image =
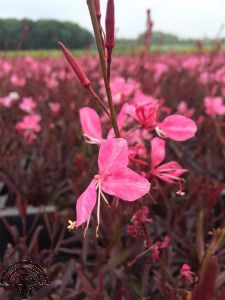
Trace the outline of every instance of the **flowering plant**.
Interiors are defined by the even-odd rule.
[[[89,0],[88,4],[98,48],[99,58],[91,56],[76,57],[60,42],[60,46],[66,59],[22,57],[12,58],[0,57],[0,76],[2,84],[0,99],[0,128],[1,146],[0,177],[7,192],[8,201],[18,207],[23,230],[1,217],[1,221],[12,237],[4,252],[2,264],[19,258],[34,258],[47,267],[51,276],[52,286],[42,292],[47,297],[63,296],[67,299],[141,299],[150,297],[156,299],[213,299],[222,300],[224,295],[224,281],[223,271],[225,264],[223,257],[224,235],[224,171],[222,167],[224,160],[224,53],[217,48],[213,53],[200,52],[194,53],[149,53],[151,29],[153,24],[148,11],[148,29],[146,33],[144,52],[127,55],[111,56],[115,45],[114,16],[114,1],[108,0],[105,31],[102,25],[100,1]],[[56,211],[51,215],[41,214],[44,220],[43,224],[37,226],[37,219],[29,226],[27,214],[31,205],[54,204]],[[50,244],[41,249],[41,231],[46,233]],[[66,230],[67,219],[70,231]],[[78,79],[74,81],[74,71]],[[62,263],[63,258],[69,261]]]

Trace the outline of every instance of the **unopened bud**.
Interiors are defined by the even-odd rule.
[[[69,50],[65,47],[63,43],[59,42],[58,41],[59,46],[63,52],[64,55],[67,60],[71,66],[81,83],[85,88],[88,88],[91,84],[90,80],[89,80],[79,64],[78,64],[73,56]]]
[[[106,17],[105,21],[106,33],[106,38],[105,45],[107,49],[111,49],[114,47],[115,43],[115,17],[114,4],[114,0],[108,0],[107,5]]]

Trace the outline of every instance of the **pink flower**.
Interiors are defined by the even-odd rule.
[[[156,262],[159,258],[160,254],[160,250],[162,249],[166,249],[168,247],[170,240],[169,236],[166,235],[163,240],[162,242],[157,242],[150,248],[152,251],[151,257],[154,262]]]
[[[156,101],[153,102],[147,105],[139,106],[136,109],[136,115],[138,120],[143,127],[151,129],[156,127],[157,123],[157,116],[159,105]]]
[[[144,242],[145,246],[147,246],[147,248],[139,254],[130,262],[129,261],[129,266],[130,266],[134,263],[140,258],[151,251],[151,257],[153,261],[154,262],[155,262],[159,259],[160,255],[160,250],[167,248],[169,244],[170,240],[169,236],[166,235],[163,240],[162,242],[158,242],[154,243],[151,245],[147,245],[147,241]],[[129,234],[132,230],[132,228],[128,228],[128,229]]]
[[[134,144],[136,145],[132,147],[129,147],[129,160],[130,158],[132,159],[137,155],[142,157],[145,158],[146,158],[147,154],[145,145],[144,144],[136,143],[138,144]]]
[[[27,141],[28,143],[32,143],[36,138],[38,133],[41,131],[41,127],[39,123],[41,120],[41,116],[33,113],[24,117],[22,121],[17,123],[16,125],[16,129],[19,131],[21,131],[24,137]]]
[[[139,86],[139,84],[135,81],[131,79],[127,80],[127,81],[122,77],[117,76],[117,77],[111,79],[110,83],[113,99],[115,104],[117,104],[121,103],[122,99],[125,97],[129,97]]]
[[[179,184],[180,189],[177,193],[181,195],[183,195],[182,188],[182,183],[183,179],[180,178],[180,176],[189,171],[187,169],[183,169],[177,162],[173,161],[171,161],[167,163],[161,164],[162,162],[165,158],[166,153],[165,148],[165,141],[157,137],[156,137],[151,140],[151,170],[149,175],[151,180],[152,177],[156,177],[162,180],[163,181],[170,183],[175,183]]]
[[[214,117],[214,116],[219,115],[225,115],[225,104],[224,106],[222,97],[207,97],[204,99],[204,103],[205,109],[207,114]]]
[[[158,62],[160,63],[156,63],[154,66],[154,77],[155,81],[158,81],[162,76],[168,72],[168,66],[166,64],[162,63]]]
[[[145,161],[147,154],[147,152],[145,146],[142,144],[138,144],[138,142],[135,146],[131,147],[129,147],[129,159],[130,161],[139,165],[144,165],[145,167],[147,163]]]
[[[134,238],[139,238],[143,237],[143,224],[148,223],[152,223],[153,221],[149,216],[150,211],[148,207],[147,206],[143,206],[138,210],[136,211],[131,220],[132,225],[128,225],[127,228],[127,233],[131,234]]]
[[[58,81],[56,79],[52,78],[46,78],[46,84],[49,89],[54,89],[58,87]]]
[[[1,104],[6,107],[11,107],[12,104],[19,99],[19,94],[16,92],[11,92],[8,94],[9,95],[2,98],[0,98],[0,104]]]
[[[181,101],[177,108],[177,111],[181,114],[182,114],[187,117],[192,117],[194,113],[195,110],[192,108],[189,109],[186,102],[185,101]]]
[[[50,108],[53,113],[57,114],[60,110],[61,106],[60,103],[52,102],[50,102],[49,105]]]
[[[171,115],[167,117],[161,122],[157,122],[157,117],[159,106],[158,102],[155,101],[149,104],[140,106],[136,108],[132,105],[127,104],[126,112],[130,115],[135,119],[138,120],[141,125],[151,130],[155,130],[158,136],[162,138],[169,138],[176,141],[184,141],[194,136],[197,130],[196,123],[192,120],[181,115]]]
[[[138,106],[151,104],[152,103],[158,100],[155,99],[150,95],[145,94],[141,91],[138,89],[135,93],[134,97],[132,97],[132,103]]]
[[[147,129],[139,128],[141,129],[137,129],[129,134],[129,131],[127,135],[126,134],[126,139],[129,145],[130,144],[143,143],[143,140],[149,141],[152,137],[152,135]]]
[[[32,97],[25,97],[21,100],[23,101],[19,104],[20,109],[28,113],[31,113],[36,107],[37,106]]]
[[[199,69],[200,63],[200,62],[198,58],[196,57],[189,57],[182,63],[182,67],[185,69],[196,70],[198,67]]]
[[[17,77],[19,76],[15,74],[13,74],[10,79],[12,84],[16,85],[17,86],[23,87],[26,83],[26,79],[21,77]]]
[[[98,161],[99,172],[93,179],[87,188],[77,200],[76,211],[77,218],[76,223],[70,222],[69,228],[71,229],[84,223],[87,222],[87,228],[89,223],[92,212],[97,200],[97,215],[98,225],[96,231],[96,235],[98,230],[100,219],[100,200],[101,196],[107,203],[107,201],[103,192],[117,197],[120,199],[127,201],[134,201],[145,195],[150,190],[150,183],[143,177],[127,167],[128,163],[128,148],[126,140],[119,138],[115,138],[107,141],[103,141],[100,147]],[[96,189],[98,192],[98,197],[96,197]]]
[[[183,264],[180,270],[180,274],[188,284],[192,284],[194,280],[194,274],[195,273],[191,272],[191,269],[189,265],[187,264]]]
[[[19,95],[16,91],[11,91],[13,92],[10,92],[8,96],[14,101],[15,101],[19,100],[20,96]]]
[[[0,104],[6,107],[11,107],[12,103],[14,102],[9,96],[5,96],[5,97],[0,98]]]

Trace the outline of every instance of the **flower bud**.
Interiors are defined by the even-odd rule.
[[[115,23],[114,6],[114,0],[108,0],[107,5],[106,17],[105,21],[106,33],[106,38],[105,45],[107,49],[111,49],[114,47],[115,43]]]
[[[63,52],[64,55],[67,60],[71,66],[81,83],[85,88],[88,88],[91,84],[90,80],[89,80],[84,72],[71,53],[64,45],[63,43],[59,42],[58,41],[59,46]]]

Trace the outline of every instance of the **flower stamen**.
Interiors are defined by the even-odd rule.
[[[96,237],[98,237],[98,232],[100,221],[100,204],[101,188],[101,181],[102,180],[98,179],[98,183],[97,185],[98,189],[98,193],[97,206],[97,222],[96,233]]]
[[[74,221],[68,220],[69,225],[66,227],[70,230],[69,231],[73,230],[76,226],[76,221]]]

